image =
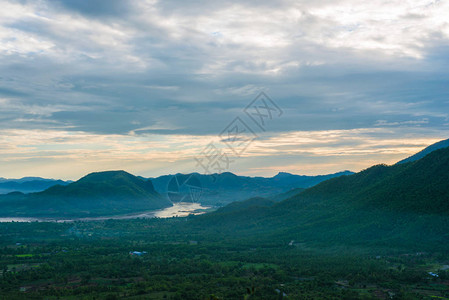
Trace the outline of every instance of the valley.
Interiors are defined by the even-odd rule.
[[[53,222],[46,217],[32,220],[19,218],[14,222],[0,222],[0,297],[13,299],[277,299],[449,299],[449,186],[449,147],[429,151],[424,157],[393,165],[376,165],[357,173],[335,176],[307,188],[292,186],[290,190],[273,196],[264,195],[230,203],[221,207],[208,207],[201,203],[169,203],[170,199],[184,199],[188,189],[177,192],[176,197],[165,197],[157,192],[151,182],[122,171],[93,173],[70,185],[50,188],[40,194],[28,196],[6,195],[2,201],[23,201],[32,203],[52,194],[55,207],[60,200],[66,208],[73,204],[74,196],[85,198],[92,208],[112,207],[121,209],[119,214],[112,214],[88,216],[76,211],[81,217],[55,219],[57,210],[52,210]],[[134,205],[134,201],[145,203],[155,201],[164,207],[154,210],[130,212],[123,204]],[[37,211],[46,212],[45,205]],[[236,179],[235,175],[224,174]]]

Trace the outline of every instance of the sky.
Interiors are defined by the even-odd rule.
[[[122,169],[135,174],[149,177],[174,173],[227,171],[250,176],[272,176],[281,171],[299,174],[325,174],[346,170],[359,171],[372,165],[382,163],[392,164],[437,141],[449,138],[449,1],[407,0],[375,1],[332,0],[302,1],[156,1],[96,0],[8,1],[0,0],[0,150],[0,177],[13,178],[28,176],[68,179],[77,179],[90,172]],[[235,141],[242,142],[236,152]]]

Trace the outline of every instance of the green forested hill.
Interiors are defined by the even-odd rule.
[[[8,216],[49,216],[47,217],[75,216],[79,217],[84,216],[120,214],[144,210],[158,209],[172,205],[168,200],[160,196],[155,190],[150,180],[144,180],[134,176],[124,171],[108,171],[89,174],[77,181],[66,186],[56,185],[42,192],[26,194],[18,193],[14,193],[0,196],[1,215]]]
[[[275,202],[272,200],[265,198],[259,197],[255,197],[244,201],[239,201],[233,202],[226,206],[218,209],[215,213],[217,214],[226,213],[231,213],[241,211],[241,210],[256,207],[268,207],[273,206]]]
[[[294,207],[309,202],[319,202],[339,204],[366,209],[379,209],[397,212],[408,212],[442,214],[449,214],[449,148],[444,148],[433,152],[421,159],[416,161],[393,166],[377,165],[351,176],[345,176],[329,180],[307,190],[284,202],[281,206]]]
[[[435,248],[449,245],[449,155],[449,148],[435,151],[418,161],[391,166],[377,165],[356,174],[327,180],[288,199],[270,206],[247,206],[227,214],[216,212],[194,218],[191,225],[198,230],[209,231],[218,230],[223,233],[231,235],[243,235],[256,238],[263,236],[268,240],[295,240],[304,242],[327,243],[353,243],[409,246],[422,245]]]

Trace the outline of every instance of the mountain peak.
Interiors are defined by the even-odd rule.
[[[278,172],[278,174],[272,177],[275,178],[283,178],[291,176],[293,176],[293,174],[286,172]]]
[[[238,177],[238,176],[231,172],[222,172],[224,173],[220,173],[217,175],[228,177]]]
[[[92,181],[102,181],[120,178],[120,177],[124,178],[128,177],[129,178],[135,178],[135,176],[125,171],[121,170],[111,170],[113,171],[109,171],[93,172],[88,174],[80,179],[79,181],[87,181],[85,180]]]
[[[104,171],[94,172],[87,174],[85,177],[93,175],[103,174],[106,175],[121,175],[119,174],[126,175],[124,174],[128,175],[133,176],[133,175],[123,170],[107,170],[109,171]]]

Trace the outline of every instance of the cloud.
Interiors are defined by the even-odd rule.
[[[115,137],[127,135],[130,139],[151,134],[169,136],[217,136],[236,116],[244,116],[243,109],[262,90],[268,93],[286,113],[268,128],[268,133],[282,134],[291,132],[372,129],[387,127],[414,132],[420,127],[432,131],[447,130],[449,105],[448,100],[448,64],[449,28],[446,17],[449,7],[447,2],[426,0],[378,2],[334,1],[210,1],[206,3],[173,1],[21,1],[1,0],[0,27],[0,127],[6,130],[22,130],[61,131]]]
[[[283,133],[272,133],[253,141],[239,158],[216,136],[163,134],[145,133],[139,135],[93,134],[80,131],[54,130],[28,130],[18,129],[0,130],[0,174],[8,174],[8,177],[20,177],[24,174],[69,179],[77,179],[86,173],[101,170],[125,169],[136,174],[150,177],[169,173],[184,172],[205,172],[195,161],[195,157],[200,159],[211,141],[222,153],[227,153],[232,162],[226,170],[242,174],[272,176],[280,170],[288,171],[299,174],[323,174],[347,169],[358,171],[380,162],[393,163],[409,156],[444,137],[444,131],[417,128],[413,131],[403,128],[374,128],[367,129],[312,131],[298,131]]]
[[[74,0],[62,0],[60,1],[55,1],[51,4],[57,5],[61,8],[76,12],[82,15],[87,15],[95,17],[114,17],[125,16],[130,10],[131,1],[123,0],[110,0],[106,2],[101,0],[80,1]]]

